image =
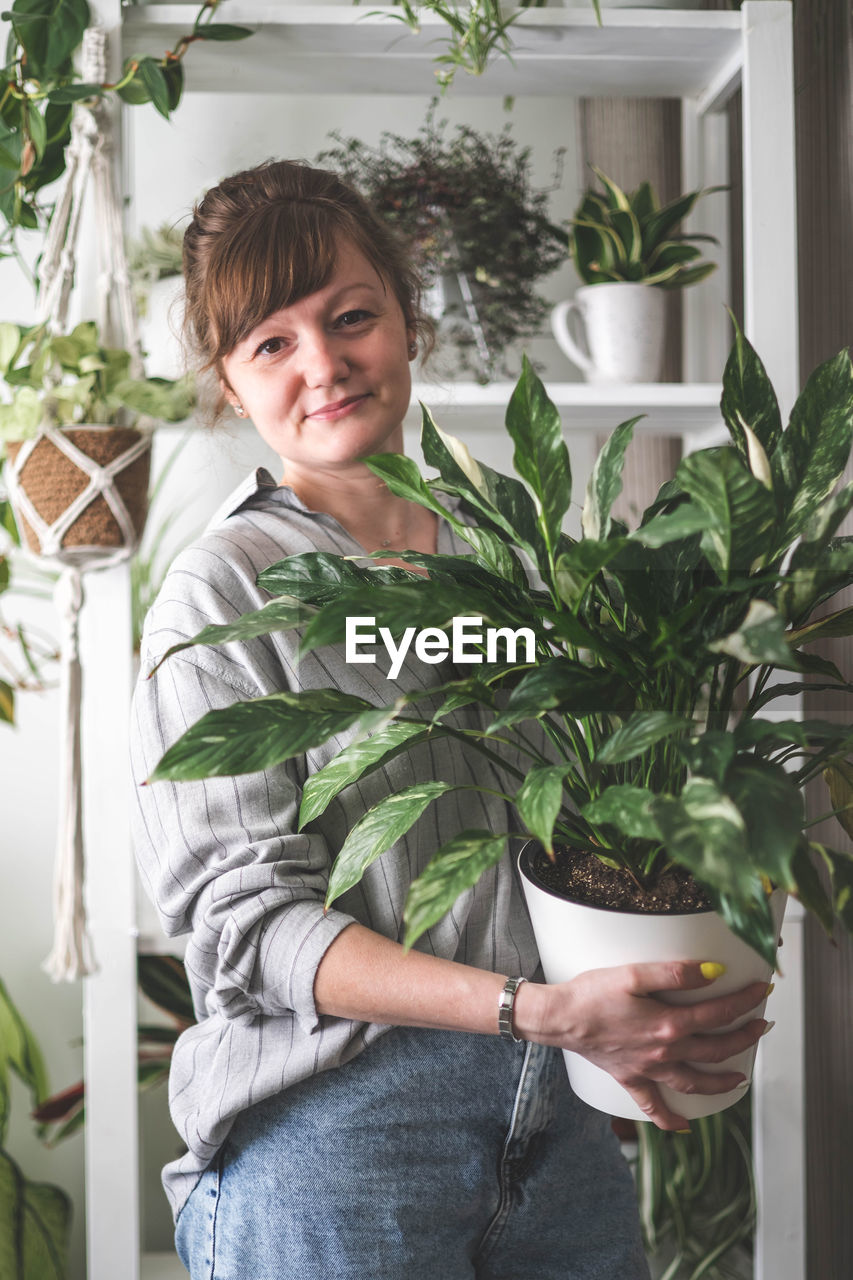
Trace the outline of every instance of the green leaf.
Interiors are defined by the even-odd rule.
[[[635,758],[663,739],[692,728],[691,722],[681,717],[662,711],[638,711],[601,743],[594,756],[595,763],[600,765],[622,763]]]
[[[75,0],[49,0],[47,5],[50,9],[50,21],[48,25],[45,62],[48,67],[58,67],[76,51],[82,43],[83,35],[90,21],[90,12],[88,4]]]
[[[792,863],[792,870],[794,882],[793,894],[803,906],[816,917],[828,936],[831,936],[835,921],[833,903],[822,884],[809,851],[822,852],[823,846],[809,845],[803,842],[797,851]]]
[[[28,1181],[17,1164],[7,1152],[0,1150],[0,1275],[11,1280],[66,1280],[71,1216],[71,1201],[59,1187]]]
[[[566,658],[556,657],[536,667],[525,674],[508,699],[504,712],[493,721],[489,728],[490,733],[528,718],[539,718],[545,711],[553,709],[580,719],[595,712],[606,712],[618,715],[630,710],[633,696],[622,680],[604,669],[592,668]]]
[[[553,853],[553,835],[554,825],[563,806],[563,782],[571,766],[560,764],[535,767],[529,771],[514,798],[516,808],[529,834],[537,838],[549,853]]]
[[[610,514],[613,503],[622,490],[622,475],[626,450],[633,436],[633,429],[640,415],[618,426],[598,453],[588,482],[582,516],[582,526],[585,538],[605,542],[609,533],[611,522]]]
[[[372,577],[372,571],[334,553],[308,552],[289,556],[264,570],[257,576],[257,585],[277,596],[289,596],[309,604],[319,606],[339,597],[346,590],[379,581],[411,582],[411,575],[400,569],[395,569],[379,578]]]
[[[654,793],[645,788],[627,784],[615,784],[608,787],[595,799],[581,808],[582,816],[589,822],[597,826],[602,825],[613,825],[623,836],[658,841],[662,839],[661,832],[652,812]]]
[[[501,860],[507,849],[507,835],[467,828],[444,844],[433,857],[425,870],[410,888],[404,913],[406,928],[404,945],[408,950],[430,928],[448,912],[461,894],[474,886],[487,870]]]
[[[689,778],[679,797],[660,795],[652,802],[652,814],[663,836],[669,856],[690,870],[702,883],[728,895],[742,899],[750,897],[754,886],[755,872],[749,860],[745,821],[734,801],[708,778]]]
[[[774,885],[790,890],[793,886],[791,863],[800,842],[802,828],[805,818],[802,792],[780,766],[760,759],[739,756],[728,771],[725,781],[725,792],[734,801],[746,825],[750,869],[768,878]]]
[[[789,642],[797,644],[810,643],[818,639],[835,638],[843,638],[853,634],[853,607],[848,607],[823,616],[816,621],[793,629],[787,633]]]
[[[747,445],[742,423],[748,424],[768,456],[772,455],[782,434],[781,414],[774,390],[763,364],[735,321],[735,340],[730,352],[723,376],[723,390],[720,408],[734,442],[744,461],[748,462]]]
[[[657,549],[670,543],[691,537],[709,528],[712,518],[709,513],[690,503],[684,503],[671,513],[658,513],[629,535],[630,540],[653,549]]]
[[[680,740],[676,745],[677,752],[691,773],[708,778],[722,786],[727,771],[735,755],[736,742],[733,734],[729,732],[711,730],[686,740]]]
[[[254,34],[252,29],[237,25],[220,23],[208,23],[199,25],[194,28],[194,35],[202,39],[222,42],[242,40]]]
[[[768,665],[790,670],[800,670],[800,664],[787,641],[784,621],[776,610],[764,600],[751,600],[745,619],[737,630],[724,637],[709,643],[708,648],[713,652],[726,653],[749,666]]]
[[[415,784],[385,797],[375,805],[352,827],[332,866],[326,900],[327,909],[340,896],[359,882],[368,866],[405,835],[418,820],[433,799],[454,788],[451,784],[439,780]]]
[[[150,671],[149,678],[172,656],[188,648],[196,646],[213,646],[234,641],[242,641],[277,632],[291,630],[305,625],[316,611],[302,603],[276,599],[269,602],[260,609],[243,614],[234,623],[209,625],[191,639],[172,646]]]
[[[14,724],[15,695],[13,687],[5,681],[0,678],[0,722],[10,724]]]
[[[587,536],[571,544],[557,559],[554,578],[556,588],[560,598],[575,612],[579,609],[586,593],[600,571],[617,555],[624,545],[624,540],[612,538],[607,541],[597,541]]]
[[[155,1005],[181,1024],[189,1025],[196,1021],[189,983],[183,963],[177,956],[139,954],[137,958],[137,969],[139,985],[144,995]]]
[[[9,1074],[14,1073],[29,1091],[33,1106],[38,1105],[47,1094],[47,1076],[42,1055],[36,1040],[14,1003],[5,985],[0,980],[0,1145],[5,1139],[8,1116]]]
[[[431,737],[441,736],[441,730],[432,733],[421,724],[395,720],[367,738],[347,746],[320,770],[308,778],[303,790],[299,818],[299,830],[324,812],[330,802],[346,787],[374,769],[382,767],[397,756]]]
[[[268,769],[325,742],[331,737],[357,726],[367,732],[385,711],[360,698],[332,689],[310,689],[297,692],[283,692],[210,711],[187,730],[167,751],[154,769],[149,783],[167,779],[177,781],[244,774]]]
[[[847,835],[853,838],[853,763],[845,760],[836,760],[824,770],[824,777],[829,789],[831,803],[839,822]]]
[[[845,929],[853,935],[853,856],[848,852],[837,851],[822,844],[812,844],[810,848],[821,857],[829,873],[832,892],[832,909]]]
[[[750,472],[732,448],[699,450],[682,459],[677,471],[676,481],[712,519],[702,538],[703,551],[720,579],[726,583],[731,571],[747,569],[771,548],[770,536],[776,518],[776,508],[772,495]]]
[[[91,83],[75,83],[73,84],[63,85],[51,90],[48,96],[48,101],[55,105],[65,105],[100,96],[102,92],[101,84]]]
[[[788,546],[807,526],[817,505],[829,495],[842,475],[849,459],[853,440],[853,367],[848,353],[844,351],[813,370],[792,411],[790,422],[771,457],[774,485],[778,492],[785,517],[783,546]]]
[[[506,413],[506,427],[515,444],[513,462],[516,471],[531,487],[541,506],[540,526],[549,549],[555,548],[559,539],[563,520],[571,500],[571,470],[568,452],[563,437],[559,413],[547,395],[543,384],[525,355],[521,376],[513,391]]]
[[[139,60],[138,70],[137,74],[149,97],[156,109],[164,118],[169,119],[170,113],[170,98],[169,85],[162,67],[154,58],[144,57]]]
[[[440,431],[427,408],[422,405],[421,445],[425,462],[436,469],[449,490],[460,495],[492,524],[496,525],[502,532],[525,548],[538,565],[541,560],[541,536],[537,527],[537,513],[529,492],[516,478],[505,476],[473,458],[463,443]]]

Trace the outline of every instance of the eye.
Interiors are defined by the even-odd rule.
[[[342,328],[350,328],[372,318],[372,313],[364,309],[352,309],[341,314],[337,319],[336,324]]]
[[[255,352],[255,356],[262,355],[274,355],[279,353],[284,347],[284,340],[277,337],[272,337],[263,341],[257,348]]]

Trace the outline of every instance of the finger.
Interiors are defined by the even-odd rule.
[[[750,984],[739,991],[687,1005],[667,1006],[673,1010],[671,1021],[674,1028],[681,1029],[682,1035],[716,1031],[729,1026],[762,1006],[767,996],[768,984],[764,982]]]
[[[654,1068],[648,1073],[657,1085],[665,1085],[678,1094],[693,1095],[715,1095],[728,1093],[738,1089],[747,1089],[749,1082],[741,1071],[729,1071],[713,1072],[691,1067],[684,1062],[670,1064],[665,1068]]]
[[[677,1050],[679,1059],[683,1061],[713,1064],[721,1063],[734,1056],[751,1049],[773,1024],[763,1019],[754,1019],[734,1031],[692,1036],[681,1043]]]
[[[650,995],[672,990],[690,990],[706,988],[725,973],[725,966],[713,960],[702,962],[688,962],[684,961],[654,962],[624,966],[628,990],[635,995]]]
[[[685,1132],[689,1127],[687,1120],[666,1105],[657,1087],[649,1080],[641,1077],[633,1081],[621,1080],[620,1082],[642,1111],[645,1119],[653,1123],[660,1129]]]

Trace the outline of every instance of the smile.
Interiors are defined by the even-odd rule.
[[[339,401],[330,403],[306,415],[308,419],[316,421],[324,421],[333,420],[342,417],[369,398],[369,392],[364,394],[348,397]]]

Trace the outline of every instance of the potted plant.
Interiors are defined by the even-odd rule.
[[[452,517],[453,526],[472,548],[471,556],[403,555],[413,569],[362,566],[326,553],[288,557],[258,578],[274,597],[263,609],[225,627],[209,627],[188,643],[210,644],[303,626],[302,651],[350,639],[350,619],[370,616],[397,640],[406,628],[442,628],[453,637],[459,615],[481,627],[472,671],[447,679],[443,709],[427,721],[417,716],[418,696],[380,708],[330,689],[278,694],[208,713],[166,752],[151,778],[179,780],[268,768],[306,750],[305,723],[314,725],[317,744],[345,731],[353,741],[305,784],[299,823],[309,825],[341,789],[430,736],[453,734],[452,709],[470,702],[482,708],[483,729],[464,734],[471,749],[495,754],[506,740],[522,753],[522,769],[504,760],[505,797],[529,837],[520,871],[531,891],[574,909],[578,900],[601,921],[611,917],[624,935],[643,919],[651,924],[653,958],[667,958],[669,921],[687,918],[702,947],[731,933],[735,950],[768,973],[775,962],[779,897],[793,893],[829,930],[836,919],[853,931],[853,858],[810,840],[802,790],[822,773],[829,783],[831,810],[853,831],[853,729],[845,723],[773,717],[773,703],[811,679],[830,696],[851,686],[837,667],[808,650],[819,637],[853,631],[853,609],[824,613],[824,604],[853,582],[853,541],[835,536],[853,501],[853,483],[834,493],[850,455],[853,438],[853,365],[844,351],[810,376],[784,430],[776,397],[758,356],[739,332],[724,373],[721,409],[732,443],[687,455],[633,530],[610,514],[635,419],[618,426],[599,455],[587,488],[579,540],[561,532],[571,497],[570,463],[557,413],[527,362],[505,417],[519,479],[500,475],[471,457],[463,443],[440,432],[425,409],[421,447],[440,477],[426,482],[413,461],[394,455],[374,455],[367,463],[393,492],[446,515],[437,492],[461,495],[474,524]],[[404,942],[410,946],[506,851],[506,840],[486,831],[464,831],[441,847],[409,891]],[[430,778],[383,799],[351,830],[331,869],[328,902],[342,894],[449,785]],[[551,940],[537,935],[547,977]],[[539,575],[531,582],[521,557],[531,560]],[[504,649],[498,628],[513,634]]]
[[[592,382],[653,382],[659,380],[663,355],[665,290],[684,288],[705,279],[716,267],[712,262],[696,262],[702,255],[696,241],[713,241],[713,237],[697,234],[686,236],[677,229],[702,195],[720,188],[686,193],[663,207],[647,181],[628,194],[596,167],[592,167],[604,190],[586,189],[570,224],[569,247],[576,271],[583,283],[572,300],[559,303],[552,312],[552,330],[562,350]],[[572,313],[579,318],[585,333],[587,351],[573,337],[568,324]]]
[[[11,395],[8,403],[0,404],[0,449],[5,448],[9,493],[24,543],[35,553],[79,558],[103,550],[132,549],[141,532],[147,508],[151,426],[155,420],[177,421],[187,417],[194,399],[190,382],[131,376],[132,356],[123,349],[101,346],[96,323],[85,320],[68,333],[55,333],[47,325],[21,326],[0,323],[0,373]]]
[[[547,314],[547,303],[534,292],[538,280],[561,264],[565,232],[547,217],[548,191],[532,189],[530,175],[530,149],[518,147],[508,126],[497,136],[483,135],[468,126],[458,126],[448,137],[445,122],[436,121],[434,103],[421,130],[411,139],[386,132],[375,149],[359,140],[333,135],[338,145],[317,157],[359,189],[381,216],[410,242],[413,260],[428,287],[446,294],[439,306],[439,332],[454,348],[457,365],[485,382],[505,371],[511,345],[537,332]]]

